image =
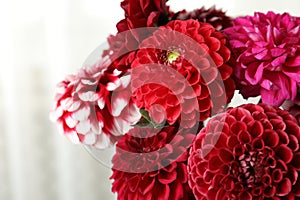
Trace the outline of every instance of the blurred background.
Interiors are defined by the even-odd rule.
[[[91,52],[99,45],[105,42],[107,35],[116,33],[115,25],[124,15],[119,5],[121,0],[99,1],[101,0],[12,0],[6,1],[0,0],[0,123],[0,200],[82,200],[117,199],[111,192],[111,183],[109,179],[112,171],[93,159],[82,146],[71,144],[66,138],[59,134],[54,124],[49,121],[49,111],[52,107],[55,88],[56,83],[62,80],[67,74],[75,72],[82,64]],[[281,1],[277,0],[255,0],[251,1],[231,0],[170,0],[169,4],[173,10],[177,11],[184,8],[190,10],[204,6],[208,7],[215,4],[233,16],[251,14],[255,11],[264,11],[289,12],[294,15],[300,16],[300,0]],[[233,104],[237,105],[243,102],[240,98],[235,98]]]

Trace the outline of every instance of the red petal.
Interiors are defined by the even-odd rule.
[[[292,187],[291,181],[287,178],[286,178],[284,179],[278,184],[276,194],[279,196],[285,196],[289,194],[290,191],[291,193]]]
[[[238,140],[237,136],[235,135],[231,135],[233,136],[228,137],[227,142],[227,146],[231,148],[233,148],[239,143]]]
[[[276,155],[277,156],[286,163],[288,163],[292,161],[293,157],[293,153],[290,148],[289,148],[285,145],[281,145],[277,147],[275,151]]]
[[[266,146],[274,147],[278,145],[279,141],[279,137],[277,133],[273,130],[268,129],[270,130],[265,130],[265,131],[262,136],[263,139]]]
[[[221,149],[219,152],[219,155],[222,161],[226,163],[229,162],[231,162],[234,158],[235,157],[231,154],[233,153],[225,149]]]
[[[129,188],[129,189],[131,192],[135,192],[138,186],[140,181],[140,177],[137,175],[136,175],[132,177],[128,180],[127,179],[127,184]]]
[[[289,180],[291,181],[292,185],[296,184],[296,182],[299,176],[297,170],[293,168],[290,168],[288,171],[287,175],[286,175]]]
[[[209,160],[208,166],[210,170],[215,171],[213,170],[218,170],[223,163],[220,159],[219,156],[213,156],[215,157],[211,157]]]
[[[283,176],[282,171],[279,169],[275,169],[272,173],[272,180],[276,183],[280,182],[282,180]]]
[[[293,152],[294,152],[298,150],[299,148],[299,141],[297,137],[293,135],[289,135],[289,145],[288,143],[289,149],[290,147]]]
[[[158,179],[160,183],[165,184],[169,184],[175,180],[176,180],[177,174],[176,170],[174,169],[173,171],[169,172],[163,171],[165,170],[160,170],[160,173],[158,175]]]
[[[246,191],[244,191],[244,192],[239,194],[239,199],[244,200],[252,200],[252,195]]]
[[[235,122],[235,123],[231,125],[230,129],[233,133],[238,134],[240,131],[247,130],[247,127],[245,123],[244,122],[240,122],[239,121]]]
[[[297,169],[300,170],[300,152],[296,152],[298,153],[295,153],[291,162],[291,165]]]
[[[264,194],[266,197],[273,197],[275,195],[276,189],[274,186],[270,186],[266,188],[265,187]]]
[[[265,145],[263,140],[259,138],[255,138],[252,143],[253,147],[258,150],[262,150],[263,149]]]
[[[275,130],[279,130],[277,129],[284,130],[285,130],[286,126],[286,124],[281,120],[283,119],[271,119],[270,122],[272,123],[274,131]]]
[[[253,138],[261,136],[262,132],[263,134],[264,129],[262,124],[258,121],[252,121],[254,122],[250,122],[248,125],[248,131],[253,137]]]
[[[249,143],[252,139],[250,134],[246,131],[240,131],[238,134],[238,138],[241,143]]]

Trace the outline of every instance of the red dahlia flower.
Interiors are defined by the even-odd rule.
[[[190,150],[190,156],[188,160],[188,165],[189,183],[197,199],[219,200],[228,199],[241,199],[245,200],[256,199],[295,199],[300,198],[300,151],[299,147],[300,137],[300,129],[295,119],[286,111],[274,108],[264,104],[256,105],[252,104],[248,104],[235,108],[230,108],[224,113],[210,120],[205,128],[203,128],[197,136]]]
[[[51,114],[52,120],[57,122],[61,133],[66,135],[72,142],[95,146],[97,148],[105,148],[116,141],[130,129],[132,124],[136,123],[140,119],[140,114],[137,108],[131,99],[126,87],[128,86],[130,78],[129,76],[120,76],[120,71],[100,66],[95,66],[81,70],[77,75],[68,76],[65,80],[58,84],[58,90],[55,100],[56,102],[55,107]]]
[[[163,200],[167,199],[174,200],[183,199],[190,200],[194,199],[192,192],[188,185],[186,164],[188,155],[186,145],[190,146],[191,142],[195,135],[188,133],[181,135],[177,133],[178,128],[169,126],[161,130],[149,128],[135,128],[130,130],[122,139],[118,141],[116,152],[112,160],[113,166],[113,174],[110,179],[114,179],[112,191],[118,193],[118,199],[121,200],[125,199],[140,200]]]
[[[224,36],[213,28],[210,24],[199,22],[195,20],[190,20],[182,21],[176,20],[170,22],[165,26],[160,27],[153,35],[143,41],[132,65],[132,83],[137,105],[140,108],[144,108],[149,112],[151,117],[162,119],[161,114],[159,110],[165,110],[164,117],[170,125],[174,123],[181,117],[186,124],[190,120],[195,119],[200,111],[200,120],[206,120],[211,114],[211,109],[217,109],[229,102],[234,93],[235,85],[231,78],[232,68],[226,64],[230,57],[230,52],[226,45],[226,40]],[[154,105],[159,105],[160,109],[152,108]],[[190,126],[196,125],[194,121]]]
[[[140,1],[134,0],[124,0],[121,4],[121,6],[125,12],[125,19],[121,20],[117,25],[118,32],[122,32],[131,29],[146,27],[154,27],[159,25],[167,20],[167,11],[168,9],[166,5],[166,0],[138,0]]]
[[[190,12],[189,12],[185,10],[180,11],[173,16],[174,21],[175,20],[181,20],[194,19],[199,21],[200,22],[206,22],[210,24],[214,27],[219,31],[232,26],[232,19],[228,16],[227,16],[225,12],[219,9],[216,9],[214,5],[212,8],[206,9],[203,7],[199,9],[194,10]]]
[[[297,87],[300,83],[300,18],[292,17],[288,13],[280,14],[276,14],[272,12],[265,14],[257,12],[253,16],[249,16],[237,18],[233,21],[233,26],[224,30],[224,34],[226,35],[230,42],[236,64],[234,69],[238,87],[242,95],[246,98],[261,95],[262,97],[262,102],[275,106],[280,106],[286,100],[292,100],[296,97]]]

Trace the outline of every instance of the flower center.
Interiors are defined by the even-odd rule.
[[[240,180],[243,180],[247,185],[248,186],[253,184],[254,185],[255,185],[260,182],[261,182],[261,180],[266,171],[266,167],[263,163],[263,154],[262,152],[252,153],[252,152],[248,155],[245,154],[239,157],[240,171],[239,169],[240,172],[238,176]]]
[[[177,51],[171,51],[167,52],[167,60],[170,64],[171,63],[177,59],[180,55]]]

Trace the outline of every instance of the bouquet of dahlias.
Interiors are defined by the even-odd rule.
[[[213,7],[209,9],[201,8],[190,12],[185,10],[174,12],[167,5],[165,0],[124,0],[121,4],[126,16],[117,25],[118,34],[107,37],[109,48],[92,55],[93,59],[75,74],[68,76],[59,84],[51,117],[57,124],[61,132],[73,142],[99,149],[112,147],[116,150],[112,160],[112,191],[118,193],[118,199],[145,199],[150,200],[163,199],[199,199],[203,200],[240,199],[300,199],[300,24],[300,19],[287,13],[281,14],[270,12],[235,18],[227,16],[224,12]],[[229,106],[236,90],[246,99],[250,97],[261,97],[259,104],[245,104],[235,108]]]

